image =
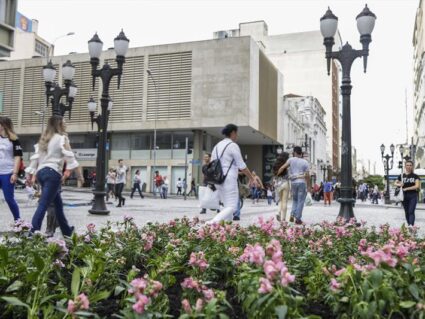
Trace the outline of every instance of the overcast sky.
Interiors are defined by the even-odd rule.
[[[234,0],[151,1],[139,0],[18,0],[18,10],[28,17],[39,20],[39,34],[47,40],[52,42],[58,37],[69,32],[75,32],[74,36],[59,39],[56,43],[55,55],[72,52],[87,52],[87,42],[96,30],[104,43],[104,48],[112,47],[114,38],[123,27],[132,47],[210,39],[214,31],[237,28],[240,22],[259,20],[265,20],[269,27],[269,35],[314,30],[319,29],[319,20],[329,5],[339,20],[339,29],[344,42],[348,41],[356,48],[360,48],[359,35],[356,26],[355,17],[364,7],[364,1],[354,0],[324,1],[320,0],[302,1],[276,0],[272,1]],[[388,146],[392,143],[403,143],[406,139],[405,89],[407,92],[409,137],[413,131],[412,99],[413,57],[412,39],[415,15],[420,0],[377,0],[368,2],[368,6],[378,16],[372,38],[367,74],[363,74],[361,59],[355,62],[352,69],[352,129],[353,145],[358,149],[358,159],[375,161],[378,174],[383,172],[380,156],[379,146],[383,143]]]

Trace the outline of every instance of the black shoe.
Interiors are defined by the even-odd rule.
[[[200,214],[206,214],[206,211],[205,210],[201,210]]]
[[[123,198],[122,201],[122,205],[125,206],[125,198]]]
[[[291,215],[289,221],[292,222],[294,222],[294,217],[292,216]]]
[[[233,221],[240,221],[240,217],[238,216],[234,216],[233,219]]]
[[[115,207],[122,207],[121,204],[119,204]]]
[[[130,199],[133,199],[133,196],[130,196]]]
[[[298,219],[296,219],[295,224],[300,225],[304,224],[303,223],[302,220]]]

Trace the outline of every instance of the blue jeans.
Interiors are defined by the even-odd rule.
[[[297,220],[301,220],[302,216],[302,213],[307,193],[306,188],[306,183],[300,182],[302,183],[293,183],[291,184],[292,194],[292,198],[293,202],[292,205],[291,216],[294,216]]]
[[[273,197],[272,196],[268,196],[267,199],[269,207],[272,203],[273,199]]]
[[[405,192],[404,194],[403,207],[405,211],[405,215],[407,223],[409,226],[413,226],[415,222],[415,211],[417,203],[418,196],[417,192]]]
[[[235,217],[239,217],[240,219],[241,209],[241,203],[240,199],[238,201],[237,208],[236,212],[232,215]]]
[[[5,200],[9,207],[9,208],[13,215],[15,221],[19,219],[20,217],[20,213],[19,208],[14,197],[14,184],[10,183],[10,179],[12,175],[13,174],[3,174],[5,175],[0,175],[0,188],[2,188]]]
[[[37,174],[37,180],[41,187],[41,191],[42,191],[38,206],[32,220],[33,232],[41,229],[41,226],[48,206],[53,202],[55,207],[56,218],[62,233],[65,236],[70,236],[74,229],[70,227],[64,214],[61,193],[61,180],[62,176],[54,170],[46,167],[40,170]]]

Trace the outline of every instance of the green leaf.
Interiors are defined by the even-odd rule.
[[[9,304],[15,306],[21,306],[27,308],[29,311],[30,309],[30,307],[26,304],[17,298],[15,297],[0,297]]]
[[[41,258],[39,254],[35,253],[34,254],[34,263],[38,270],[39,271],[41,272],[43,269],[45,265],[45,263],[43,259]]]
[[[6,290],[6,293],[13,292],[19,290],[23,285],[23,283],[21,281],[17,280],[9,286]]]
[[[275,312],[278,317],[278,319],[285,319],[288,311],[288,309],[287,305],[281,305],[276,307],[275,308]]]
[[[109,297],[110,293],[109,291],[102,291],[95,294],[90,297],[90,302],[94,303],[101,300],[107,299]]]
[[[400,302],[400,304],[399,304],[401,308],[410,308],[416,305],[416,302],[412,301],[402,301],[404,302]]]
[[[71,291],[74,297],[74,298],[78,295],[80,283],[80,272],[79,268],[76,267],[72,275],[71,287]]]
[[[114,292],[114,296],[118,296],[122,292],[126,290],[127,289],[121,286],[116,286]]]
[[[408,288],[413,297],[417,300],[420,300],[418,287],[415,283],[411,283],[413,284],[410,284]]]

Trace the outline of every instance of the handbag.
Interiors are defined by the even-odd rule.
[[[213,189],[209,186],[199,186],[199,197],[200,207],[206,209],[218,209],[220,208],[219,201],[219,194],[218,190],[214,189]]]
[[[404,200],[404,196],[402,188],[400,187],[399,189],[395,191],[395,202],[398,203],[403,201]]]
[[[312,197],[310,193],[308,191],[305,199],[305,206],[312,206]]]

